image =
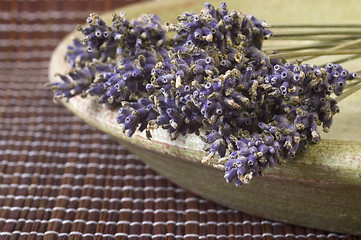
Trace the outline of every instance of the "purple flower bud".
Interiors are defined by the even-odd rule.
[[[234,179],[237,177],[237,169],[235,168],[233,168],[228,171],[226,171],[224,177],[227,183],[229,183]]]

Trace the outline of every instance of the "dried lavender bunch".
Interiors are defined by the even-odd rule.
[[[333,115],[339,112],[336,100],[332,99],[331,94],[341,95],[347,81],[356,78],[356,73],[350,73],[339,65],[330,63],[324,68],[308,64],[293,64],[281,59],[272,58],[262,50],[262,41],[272,36],[268,25],[252,16],[228,10],[225,2],[219,9],[207,2],[200,14],[186,13],[178,17],[175,24],[166,23],[163,29],[159,18],[154,15],[144,15],[137,20],[127,20],[123,14],[113,16],[112,25],[108,25],[94,13],[87,19],[88,27],[78,27],[84,36],[69,46],[66,58],[72,69],[67,75],[59,75],[62,81],[51,85],[55,93],[55,97],[68,99],[77,95],[85,96],[90,95],[98,97],[100,103],[113,107],[119,107],[118,123],[122,124],[129,138],[138,130],[147,132],[147,136],[151,138],[151,130],[160,127],[167,129],[172,139],[176,139],[179,134],[183,135],[195,133],[206,143],[208,154],[202,162],[216,164],[210,159],[217,154],[220,158],[218,162],[225,170],[225,178],[227,182],[235,181],[236,187],[246,183],[253,177],[261,174],[268,166],[273,167],[295,156],[297,152],[305,150],[308,144],[317,142],[321,139],[317,127],[321,125],[326,133],[332,124]],[[172,38],[166,38],[165,31],[173,31],[177,34]]]

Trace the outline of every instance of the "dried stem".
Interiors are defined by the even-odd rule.
[[[361,28],[361,24],[321,24],[323,25],[317,24],[272,24],[272,28],[293,28],[291,29],[298,28]]]
[[[346,92],[342,93],[341,95],[336,97],[335,100],[336,98],[337,102],[339,102],[344,99],[351,95],[357,91],[361,89],[361,81],[359,82],[353,86],[349,88]]]
[[[349,61],[356,59],[361,57],[361,55],[351,55],[353,56],[348,56],[341,59],[336,60],[332,61],[332,63],[337,64],[341,64],[346,62]],[[328,62],[327,63],[321,64],[319,65],[325,67]]]
[[[344,43],[342,43],[329,49],[330,51],[334,51],[342,49],[345,49],[357,46],[361,44],[361,38],[359,39],[354,40]],[[309,60],[314,58],[314,56],[311,57],[303,58],[304,61]],[[328,64],[326,63],[322,65]],[[352,57],[351,55],[350,59]]]
[[[285,46],[277,48],[264,48],[265,51],[290,51],[301,50],[312,49],[316,48],[317,49],[330,47],[335,45],[336,42],[327,42],[323,43],[317,43],[305,45],[302,46],[296,45],[285,47]]]
[[[296,37],[313,36],[332,35],[332,36],[339,35],[346,35],[351,36],[355,35],[360,37],[361,35],[361,31],[340,30],[329,30],[325,31],[315,30],[311,30],[311,31],[283,32],[278,33],[274,34],[274,36],[275,38],[280,37]]]
[[[335,36],[331,35],[315,36],[276,36],[269,39],[274,41],[281,40],[290,40],[295,41],[293,40],[302,41],[308,40],[311,41],[334,41],[338,42],[341,41],[358,39],[361,37],[361,33],[360,35],[348,36]]]
[[[305,56],[317,56],[336,55],[355,54],[361,54],[361,49],[355,49],[339,50],[335,50],[329,49],[331,50],[327,50],[307,51],[294,52],[282,53],[278,53],[269,55],[269,56],[271,59],[280,58],[295,58]]]
[[[352,41],[342,44],[341,44],[330,49],[331,50],[345,49],[348,48],[352,47],[357,46],[360,44],[361,44],[361,38],[359,39],[355,39],[357,40]]]
[[[345,90],[349,89],[353,87],[361,82],[359,78],[358,80],[351,80],[354,82],[349,83],[345,86]]]

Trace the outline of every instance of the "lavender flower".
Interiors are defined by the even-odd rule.
[[[73,69],[67,74],[69,75],[64,75],[60,74],[61,82],[51,83],[50,87],[55,93],[54,98],[64,98],[69,99],[80,94],[82,97],[86,97],[90,86],[98,79],[101,74],[111,71],[114,67],[112,63],[95,62],[88,63],[86,67],[78,69]]]

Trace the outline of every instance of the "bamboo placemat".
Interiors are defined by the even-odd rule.
[[[173,184],[153,171],[111,138],[81,121],[62,106],[52,103],[52,93],[42,85],[48,80],[47,69],[50,55],[60,40],[79,23],[83,23],[88,14],[95,11],[100,13],[138,1],[96,0],[92,1],[78,0],[1,0],[0,5],[0,197],[0,240],[7,239],[262,239],[360,239],[359,237],[327,232],[290,225],[259,218],[226,208],[201,198]]]

